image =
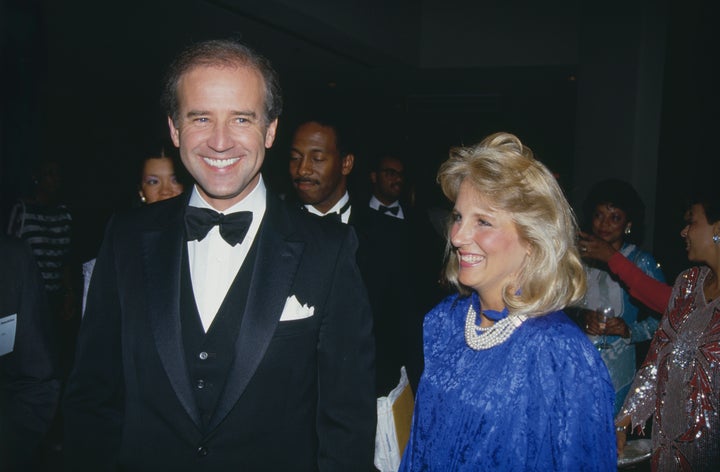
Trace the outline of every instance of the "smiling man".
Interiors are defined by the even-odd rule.
[[[371,470],[375,429],[373,347],[370,309],[355,260],[357,240],[350,228],[322,221],[284,204],[266,189],[260,170],[266,153],[274,141],[282,102],[277,77],[269,62],[245,46],[231,41],[210,41],[191,46],[172,63],[166,83],[165,100],[171,137],[196,184],[190,193],[112,218],[95,270],[79,341],[76,365],[68,385],[65,402],[66,450],[71,470],[217,470]]]

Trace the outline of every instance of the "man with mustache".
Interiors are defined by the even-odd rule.
[[[351,211],[350,198],[347,189],[347,178],[354,166],[354,156],[340,139],[339,126],[331,120],[314,118],[298,126],[294,135],[291,148],[289,170],[298,197],[308,212],[321,216],[328,215],[345,223],[349,222]]]
[[[406,366],[412,384],[420,371],[421,355],[420,350],[419,311],[415,306],[415,275],[413,271],[410,228],[403,220],[392,218],[370,208],[365,200],[361,202],[353,200],[348,190],[348,178],[355,163],[355,155],[343,124],[331,115],[316,115],[300,124],[294,133],[290,149],[289,172],[295,190],[302,207],[310,213],[351,225],[358,236],[359,244],[357,259],[373,312],[374,332],[376,344],[376,396],[385,396],[399,383],[401,366]]]

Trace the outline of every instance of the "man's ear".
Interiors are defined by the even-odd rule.
[[[175,146],[179,148],[180,144],[179,131],[175,126],[172,117],[168,116],[168,124],[172,141]]]
[[[342,170],[341,174],[346,176],[350,174],[353,168],[354,164],[354,154],[351,153],[344,156],[342,162]]]
[[[371,171],[370,174],[370,180],[372,184],[376,184],[377,182],[377,172],[375,171]]]
[[[272,147],[276,135],[278,123],[278,118],[274,119],[268,126],[265,133],[265,148],[268,149]]]

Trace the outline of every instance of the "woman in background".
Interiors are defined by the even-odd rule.
[[[176,170],[176,166],[172,158],[166,155],[162,150],[159,156],[155,156],[147,157],[143,162],[140,180],[138,187],[138,194],[142,203],[150,204],[159,201],[174,197],[183,192],[184,187],[179,178]]]
[[[560,310],[581,298],[585,289],[585,276],[576,245],[577,228],[573,214],[555,178],[514,135],[498,132],[472,147],[453,149],[437,175],[444,193],[454,204],[449,234],[446,276],[459,292],[446,298],[424,318],[424,369],[418,389],[410,437],[400,467],[402,471],[437,470],[574,470],[614,471],[617,467],[612,415],[614,394],[607,370],[596,350],[576,325]]]
[[[706,192],[700,192],[690,199],[686,219],[687,223],[680,234],[685,240],[688,260],[701,264],[685,271],[676,278],[667,309],[653,338],[648,355],[636,375],[628,395],[616,420],[618,428],[618,447],[621,452],[625,443],[627,426],[643,427],[648,418],[653,417],[651,469],[657,471],[715,470],[720,462],[720,285],[718,277],[720,266],[720,194],[716,188]]]
[[[615,401],[615,414],[619,410],[627,394],[636,370],[636,343],[650,340],[655,332],[662,309],[659,314],[645,315],[644,319],[639,318],[641,304],[630,296],[625,286],[620,284],[616,276],[612,274],[605,263],[585,257],[588,262],[586,267],[588,288],[582,303],[584,308],[582,324],[587,333],[596,344],[600,342],[600,335],[606,335],[607,347],[601,350],[601,355],[608,368],[616,394]],[[583,206],[592,234],[582,233],[579,247],[582,256],[587,256],[589,248],[601,247],[595,241],[602,240],[648,275],[663,283],[665,278],[652,255],[643,251],[632,242],[638,242],[643,228],[644,206],[638,194],[629,183],[615,179],[608,179],[599,182],[592,187]],[[599,318],[598,311],[609,306],[614,310],[615,317],[605,322]]]
[[[146,157],[142,162],[140,176],[137,193],[141,204],[150,204],[177,196],[183,192],[184,186],[179,177],[180,164],[176,165],[176,160],[168,155],[161,149],[159,155]],[[88,290],[94,266],[95,258],[83,263],[83,290],[82,311],[84,315]]]

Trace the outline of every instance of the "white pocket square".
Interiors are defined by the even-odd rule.
[[[288,296],[279,321],[284,321],[299,320],[313,316],[314,312],[314,307],[308,306],[307,304],[301,305],[295,296],[293,295],[289,297]]]

